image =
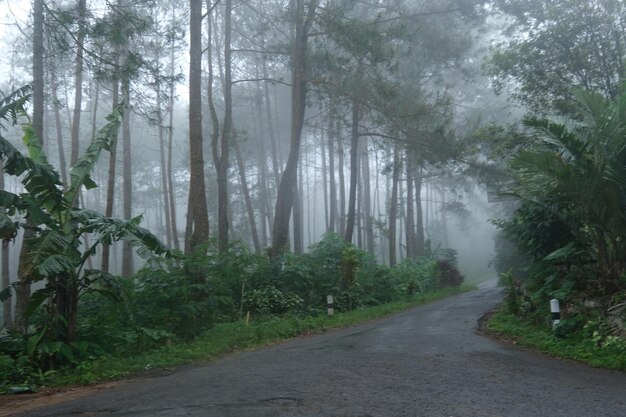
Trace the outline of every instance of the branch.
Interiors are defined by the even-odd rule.
[[[271,78],[267,77],[261,77],[263,78],[242,79],[231,82],[231,85],[244,82],[252,82],[269,81],[273,83],[280,84],[291,87],[292,85],[289,83]]]

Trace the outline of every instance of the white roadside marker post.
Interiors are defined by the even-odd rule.
[[[327,298],[327,312],[328,316],[333,316],[334,314],[334,303],[333,296],[331,295],[327,295],[326,300]]]
[[[552,320],[552,326],[554,330],[559,323],[560,323],[560,308],[559,301],[556,299],[551,299],[550,302],[550,308]]]

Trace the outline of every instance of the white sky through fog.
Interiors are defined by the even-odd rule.
[[[15,49],[24,46],[15,45],[14,41],[17,35],[22,31],[27,31],[29,14],[31,7],[31,0],[0,0],[0,84],[8,83],[10,79],[11,62]]]

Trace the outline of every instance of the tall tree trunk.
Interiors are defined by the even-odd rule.
[[[170,68],[169,93],[168,107],[169,121],[167,149],[167,179],[169,198],[169,203],[171,219],[171,232],[174,248],[178,250],[180,246],[178,235],[177,222],[177,211],[173,175],[173,140],[174,128],[173,124],[174,112],[175,94],[174,69],[176,64],[175,57],[175,49],[173,44],[170,51]],[[172,8],[172,22],[176,22],[175,6],[173,3]]]
[[[188,243],[187,247],[191,252],[199,245],[208,241],[209,235],[209,227],[204,174],[204,167],[202,139],[202,111],[201,88],[202,30],[202,0],[190,0],[190,41],[189,102],[189,129],[190,151],[190,185],[189,192],[190,200],[188,217],[191,222],[191,229],[186,236]]]
[[[105,216],[112,218],[115,200],[116,168],[118,133],[115,131],[111,144],[109,155],[107,190],[106,199]],[[107,244],[103,244],[102,251],[102,270],[105,272],[110,272],[110,261],[111,245]],[[112,84],[112,106],[114,110],[119,105],[119,81],[116,74],[113,79]],[[116,68],[119,67],[120,59],[119,49],[115,56],[115,64]]]
[[[240,181],[245,202],[249,221],[254,248],[257,255],[261,255],[261,248],[258,234],[253,205],[251,199],[248,185],[246,175],[244,163],[239,145],[236,139],[233,143],[240,176]]]
[[[295,189],[294,191],[293,216],[293,235],[294,253],[298,254],[302,254],[304,250],[303,239],[303,206],[302,202],[303,196],[303,174],[302,163],[300,163],[298,175],[297,185],[294,185]]]
[[[375,247],[373,226],[372,203],[371,192],[370,175],[369,158],[368,143],[367,139],[363,139],[360,145],[361,151],[361,158],[360,158],[362,174],[363,204],[362,208],[365,240],[365,248],[368,253],[374,255]]]
[[[337,139],[335,127],[334,110],[333,112],[334,107],[331,103],[329,118],[328,139],[328,158],[329,180],[329,226],[327,230],[329,232],[335,232],[337,229],[337,189],[335,177],[335,148],[334,144]]]
[[[294,200],[294,195],[297,179],[297,169],[300,152],[301,136],[304,123],[304,117],[306,105],[307,87],[306,82],[308,36],[319,0],[309,0],[308,10],[305,16],[304,0],[294,0],[295,6],[295,35],[292,47],[292,94],[290,144],[290,149],[286,165],[278,189],[272,234],[273,241],[270,253],[270,258],[275,258],[287,248],[289,233],[289,222]]]
[[[414,153],[412,149],[408,148],[406,150],[406,180],[407,186],[406,209],[406,255],[407,259],[415,259],[416,255],[415,217],[414,216],[414,200],[413,196],[414,188],[413,184],[414,174]]]
[[[328,193],[328,185],[326,157],[326,144],[324,132],[322,131],[320,135],[320,148],[321,166],[322,180],[323,202],[323,208],[325,225],[325,229],[327,232],[330,228],[330,222],[328,205],[329,201]],[[315,196],[313,199],[314,203],[316,201]],[[309,235],[309,240],[311,237]]]
[[[229,146],[232,130],[232,87],[231,34],[232,0],[225,0],[224,23],[224,77],[223,82],[224,104],[224,118],[222,128],[221,137],[218,144],[217,134],[212,142],[213,157],[216,168],[216,172],[218,193],[218,248],[221,253],[227,250],[229,238],[228,193]]]
[[[161,181],[161,192],[162,192],[165,226],[166,242],[169,248],[172,246],[172,231],[169,194],[168,186],[169,184],[167,176],[166,152],[165,139],[165,127],[163,124],[164,120],[161,108],[160,98],[157,102],[157,118],[159,122],[158,132],[159,136],[160,165]]]
[[[445,248],[449,248],[448,235],[447,220],[447,216],[446,205],[447,205],[445,189],[442,188],[440,192],[441,205],[440,213],[441,211],[441,229],[442,243]]]
[[[57,138],[58,151],[59,155],[59,168],[62,180],[64,184],[68,184],[67,179],[67,166],[65,154],[61,117],[59,108],[60,104],[58,97],[58,83],[55,78],[51,84],[52,103],[54,115]],[[52,75],[53,79],[55,76],[53,73]]]
[[[122,121],[123,163],[122,169],[123,171],[123,216],[126,221],[132,219],[132,179],[131,154],[130,107],[129,108],[130,98],[130,82],[127,78],[122,81],[122,96],[125,102],[124,117]],[[134,260],[132,247],[128,241],[124,241],[122,246],[123,250],[122,255],[122,276],[129,277],[134,273]]]
[[[273,116],[269,88],[269,80],[268,82],[269,75],[267,69],[267,64],[265,59],[263,59],[262,64],[264,83],[263,82],[264,98],[266,111],[268,130],[268,135],[270,143],[270,147],[274,180],[274,185],[277,190],[280,183],[281,168],[281,164],[279,160],[276,143],[277,139],[274,127]]]
[[[82,85],[83,77],[84,43],[86,28],[86,0],[77,0],[78,30],[76,36],[76,54],[74,64],[74,104],[71,133],[71,148],[70,163],[72,166],[77,162],[79,153],[80,128],[80,124],[82,108]]]
[[[355,223],[356,198],[358,174],[358,155],[359,133],[358,125],[360,120],[359,109],[359,105],[355,99],[352,103],[352,121],[351,138],[350,161],[350,180],[348,204],[348,208],[345,233],[344,237],[347,242],[352,242]]]
[[[397,219],[398,197],[399,179],[402,166],[398,142],[394,143],[393,168],[392,175],[391,196],[389,204],[389,216],[388,220],[389,236],[389,262],[390,266],[394,266],[397,261],[397,252],[396,248],[397,244],[397,236],[396,232],[397,228]]]
[[[11,285],[9,265],[9,248],[10,240],[2,240],[2,262],[1,266],[2,282],[2,290],[6,289]],[[12,297],[3,302],[3,318],[5,329],[12,329],[13,325]],[[0,191],[5,191],[5,177],[3,169],[3,163],[0,158]]]
[[[44,94],[44,45],[43,41],[44,21],[44,0],[34,0],[32,13],[33,17],[33,34],[32,67],[33,71],[32,96],[33,111],[32,116],[32,127],[39,140],[43,144]],[[21,331],[25,333],[28,325],[26,316],[32,278],[32,268],[30,268],[30,240],[35,236],[33,219],[28,218],[23,238],[19,261],[18,277],[19,281],[16,287],[16,303],[15,326]]]
[[[424,229],[423,212],[421,196],[422,180],[421,169],[416,169],[415,176],[415,190],[416,212],[416,256],[424,256],[425,252],[425,240]]]
[[[338,229],[339,233],[344,233],[346,228],[346,209],[345,205],[346,201],[345,176],[345,158],[344,145],[341,136],[341,130],[337,127],[337,141],[338,171],[339,193],[339,210],[338,215],[339,227]],[[340,122],[336,119],[336,125],[338,126]]]

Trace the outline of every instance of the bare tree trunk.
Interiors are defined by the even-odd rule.
[[[233,143],[240,176],[240,181],[245,202],[249,221],[254,248],[257,255],[261,255],[261,248],[259,240],[253,205],[251,199],[248,185],[246,175],[244,163],[238,142],[235,140]]]
[[[360,145],[361,151],[361,158],[360,158],[362,173],[363,205],[362,209],[364,226],[365,242],[365,250],[374,256],[375,248],[373,225],[372,206],[369,159],[368,142],[365,137]]]
[[[351,138],[350,161],[350,183],[348,203],[348,210],[346,224],[345,235],[344,237],[347,242],[352,242],[355,222],[356,196],[359,164],[358,163],[358,155],[359,133],[358,126],[360,118],[359,111],[359,105],[356,100],[353,100],[352,105],[352,129]]]
[[[397,241],[397,237],[396,233],[397,227],[398,190],[400,173],[402,168],[399,146],[397,143],[394,143],[393,169],[392,174],[391,196],[389,204],[389,216],[388,220],[389,236],[389,262],[390,266],[394,266],[397,261],[397,252],[396,247]]]
[[[34,0],[32,13],[33,17],[33,42],[32,67],[33,71],[32,96],[33,111],[32,116],[32,127],[39,140],[43,144],[44,94],[44,46],[43,42],[44,20],[44,0]],[[18,275],[19,281],[16,286],[16,307],[15,322],[16,328],[25,333],[28,326],[26,313],[30,294],[30,287],[32,279],[32,269],[29,264],[30,240],[35,236],[33,220],[28,217],[23,239],[22,247],[20,253]]]
[[[168,130],[167,155],[167,184],[171,221],[171,233],[173,244],[175,249],[180,249],[180,245],[178,237],[177,222],[177,211],[173,175],[173,136],[174,130],[173,121],[174,113],[175,91],[174,73],[175,63],[175,49],[173,45],[170,51],[170,69],[169,92],[168,111],[169,115]],[[176,17],[175,12],[176,8],[173,4],[172,11],[172,22],[176,22]]]
[[[9,259],[10,254],[9,251],[9,240],[2,240],[2,263],[1,267],[2,279],[2,290],[7,289],[11,284],[10,280]],[[5,328],[12,329],[13,325],[12,296],[3,302],[3,319]],[[2,160],[0,158],[0,191],[5,190],[5,179]]]
[[[442,243],[445,248],[449,247],[448,237],[447,218],[446,205],[447,205],[445,189],[442,188],[440,192],[441,204],[441,210],[440,208],[441,216],[441,227]]]
[[[232,129],[232,89],[231,34],[232,0],[225,0],[224,23],[224,78],[223,82],[224,104],[224,117],[220,141],[218,145],[217,135],[213,137],[212,145],[213,157],[216,168],[218,195],[218,246],[220,253],[227,250],[229,238],[228,193],[229,146]],[[210,101],[214,98],[210,96]]]
[[[335,232],[337,229],[337,192],[335,176],[335,154],[334,143],[337,139],[336,130],[334,126],[334,106],[331,105],[329,117],[328,140],[328,151],[329,185],[330,200],[329,205],[329,226],[327,230],[329,232]]]
[[[165,135],[163,123],[163,115],[161,109],[160,98],[157,101],[157,118],[159,121],[159,125],[158,129],[159,135],[160,164],[161,180],[161,188],[163,200],[163,205],[165,221],[165,226],[166,242],[169,248],[172,246],[172,231],[169,194],[168,186],[169,184],[167,176],[166,152],[165,147]]]
[[[126,221],[132,219],[132,181],[131,158],[130,114],[129,102],[130,102],[130,81],[126,79],[122,81],[122,95],[126,105],[124,111],[124,116],[122,124],[123,160],[123,216]],[[132,248],[129,242],[123,241],[122,266],[122,276],[129,277],[134,273],[134,261]]]
[[[303,207],[302,203],[303,191],[303,176],[302,161],[299,166],[298,183],[295,187],[294,193],[293,214],[293,235],[294,253],[298,254],[302,254],[304,249],[303,242]]]
[[[71,136],[71,148],[70,163],[72,166],[78,161],[80,133],[80,125],[82,106],[82,92],[83,70],[84,49],[86,9],[86,0],[77,0],[78,26],[78,31],[76,37],[76,54],[74,64],[74,105],[72,121]]]
[[[262,64],[264,83],[263,82],[264,90],[264,97],[267,119],[268,129],[268,133],[270,144],[274,180],[274,184],[277,190],[280,183],[281,165],[279,162],[276,141],[277,140],[274,127],[272,110],[269,89],[269,81],[267,80],[269,76],[267,70],[267,64],[264,58]]]
[[[63,134],[60,111],[59,109],[60,103],[58,97],[58,82],[54,79],[51,84],[51,91],[53,103],[55,124],[56,129],[59,158],[59,169],[61,173],[61,177],[64,184],[68,184],[67,179],[67,165],[65,157]],[[53,73],[50,77],[55,78]]]
[[[118,135],[116,131],[112,140],[109,155],[109,159],[105,215],[107,217],[112,217],[113,213],[115,192],[116,174],[116,164]],[[102,270],[105,272],[110,272],[110,259],[111,245],[103,244],[102,251]],[[115,108],[119,105],[119,80],[115,77],[112,83],[112,107]],[[119,66],[120,58],[118,53],[116,53],[115,62],[116,67]]]
[[[301,136],[303,127],[307,93],[306,82],[308,36],[319,0],[310,0],[307,13],[305,17],[304,0],[294,0],[296,9],[295,18],[296,23],[292,54],[292,105],[290,141],[290,149],[288,159],[278,189],[272,234],[273,242],[269,258],[275,258],[287,248],[289,233],[289,222],[294,200],[294,193],[297,180],[297,169],[300,152]]]
[[[409,259],[415,259],[416,255],[416,244],[414,212],[414,200],[413,196],[414,188],[413,182],[414,176],[414,153],[412,149],[406,148],[406,175],[407,187],[406,210],[406,257]]]
[[[202,22],[202,0],[190,0],[190,43],[189,102],[190,168],[189,211],[188,218],[191,222],[191,229],[187,228],[186,240],[190,243],[186,246],[190,251],[194,250],[197,246],[208,241],[209,235],[209,227],[204,174],[204,167],[202,139],[202,110],[201,87],[202,32],[201,28]]]
[[[330,228],[330,223],[328,205],[329,201],[328,192],[328,176],[326,160],[325,142],[324,132],[322,131],[320,135],[320,151],[321,163],[322,179],[323,197],[325,228],[327,232]],[[315,197],[313,198],[314,202],[315,202]]]
[[[422,180],[421,169],[416,169],[415,176],[415,190],[416,212],[416,256],[424,256],[425,252],[425,241],[424,230],[423,213],[421,195],[422,184]]]
[[[341,138],[341,130],[337,128],[337,140],[338,170],[339,192],[339,214],[338,212],[339,227],[338,229],[340,233],[345,232],[346,224],[346,209],[345,204],[346,200],[345,179],[344,169],[345,169],[345,155],[344,149],[343,142]],[[338,126],[339,122],[337,119],[336,123]]]

